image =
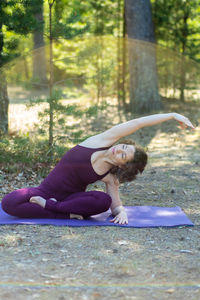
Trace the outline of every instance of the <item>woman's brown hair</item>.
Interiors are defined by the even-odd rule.
[[[120,140],[120,144],[125,144],[134,145],[135,149],[133,160],[126,163],[123,167],[124,168],[119,168],[118,166],[114,166],[111,170],[111,174],[115,175],[119,181],[121,183],[128,182],[133,180],[137,178],[136,177],[138,173],[142,173],[147,163],[148,157],[146,153],[143,148],[137,145],[136,144],[134,141],[125,139],[124,140]]]

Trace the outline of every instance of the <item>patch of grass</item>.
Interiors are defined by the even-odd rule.
[[[24,166],[29,167],[35,167],[36,165],[47,164],[55,164],[61,156],[65,153],[66,149],[66,145],[55,145],[53,148],[54,155],[53,160],[50,160],[49,153],[48,139],[32,139],[27,135],[25,136],[13,136],[15,137],[5,136],[1,138],[0,145],[0,163],[3,167],[8,173],[13,173],[17,172],[20,165],[20,168]],[[42,168],[40,168],[40,169],[42,173]]]
[[[98,113],[103,111],[107,108],[106,103],[103,103],[97,107],[96,105],[92,105],[88,108],[80,107],[76,105],[70,105],[64,106],[62,102],[60,104],[56,102],[56,109],[54,119],[54,127],[53,131],[54,141],[53,146],[49,148],[48,133],[48,118],[46,118],[49,112],[44,109],[43,112],[38,112],[39,119],[35,119],[34,126],[28,128],[29,131],[17,128],[17,118],[12,120],[14,121],[16,130],[10,131],[12,135],[1,136],[0,145],[0,162],[1,168],[8,173],[15,173],[27,167],[37,170],[41,176],[45,176],[48,168],[48,166],[55,165],[60,159],[66,151],[74,145],[78,144],[91,135],[95,131],[86,131],[84,126],[87,126],[88,118],[92,117],[96,119]],[[29,106],[33,114],[29,116],[30,120],[36,111],[37,112],[36,107]],[[27,123],[27,120],[23,119],[21,122],[20,126]],[[45,100],[38,99],[38,102],[43,101]],[[24,118],[26,113],[26,109],[24,112]]]

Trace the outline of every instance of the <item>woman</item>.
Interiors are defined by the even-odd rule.
[[[176,113],[169,113],[167,114],[158,114],[139,118],[117,125],[102,133],[91,137],[87,139],[67,152],[56,166],[38,187],[20,189],[12,192],[4,197],[2,201],[2,207],[5,212],[11,215],[24,218],[83,218],[103,212],[110,208],[114,217],[111,222],[122,224],[128,224],[128,219],[120,198],[118,189],[120,182],[129,181],[135,179],[138,172],[142,173],[147,162],[147,156],[144,150],[133,144],[123,144],[113,145],[120,139],[135,132],[139,129],[144,127],[158,124],[168,120],[174,119],[180,123],[182,128],[189,127],[194,128],[190,121],[185,117]],[[88,184],[93,183],[98,180],[102,180],[106,186],[106,193],[98,191],[85,191]]]

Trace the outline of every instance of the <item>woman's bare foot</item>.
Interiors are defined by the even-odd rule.
[[[34,196],[30,198],[29,202],[37,204],[44,208],[45,208],[46,202],[47,201],[43,198],[39,196]]]
[[[83,216],[75,214],[70,214],[70,219],[74,219],[83,220],[84,219]]]
[[[29,202],[37,204],[44,208],[45,208],[46,202],[47,201],[43,198],[39,196],[34,196],[30,198]],[[83,220],[83,216],[76,214],[70,214],[70,219],[76,219]],[[54,198],[50,198],[50,200],[57,202],[58,201]]]

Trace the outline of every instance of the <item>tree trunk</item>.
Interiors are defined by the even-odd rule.
[[[7,90],[7,85],[5,73],[3,70],[2,65],[3,67],[2,56],[4,41],[3,37],[2,24],[0,20],[0,134],[7,134],[8,132],[8,106],[9,102]]]
[[[9,102],[7,90],[7,84],[5,76],[5,74],[1,68],[0,75],[0,134],[7,134],[8,132],[8,106]]]
[[[52,9],[54,2],[54,0],[51,2],[49,2],[49,33],[50,43],[49,47],[50,53],[49,67],[50,71],[49,90],[49,145],[50,150],[49,152],[51,161],[53,157],[53,148],[52,150],[53,142],[53,136],[54,118],[54,114],[53,95],[53,86],[54,82],[53,63],[53,45],[52,26]]]
[[[43,83],[47,83],[46,68],[46,60],[44,42],[44,27],[43,22],[44,24],[43,11],[43,1],[41,0],[40,6],[38,8],[38,12],[35,16],[35,17],[39,24],[40,30],[39,29],[33,33],[33,41],[34,45],[33,58],[33,80],[37,82],[38,84]]]
[[[161,105],[160,97],[158,91],[156,59],[156,49],[152,18],[150,0],[125,0],[125,15],[126,19],[129,48],[130,85],[130,108],[133,113],[142,113],[160,109]]]
[[[183,24],[182,35],[182,59],[181,66],[180,83],[180,98],[181,102],[184,102],[185,100],[185,96],[186,78],[186,72],[185,63],[186,65],[185,59],[185,55],[187,43],[188,33],[188,24],[187,24],[189,16],[189,12],[187,8],[187,6],[184,10]]]
[[[183,55],[181,62],[181,67],[180,82],[180,100],[181,102],[185,102],[185,94],[186,80],[186,76],[185,72],[186,74],[185,65],[185,58]]]
[[[124,13],[124,5],[122,5],[122,1],[118,0],[118,26],[117,55],[117,61],[118,65],[117,74],[117,88],[118,94],[117,92],[118,100],[118,105],[119,111],[122,107],[125,111],[126,109],[126,92],[125,88],[126,76],[126,42],[125,37],[126,33]]]
[[[124,109],[127,110],[128,110],[128,106],[126,102],[126,86],[127,68],[127,42],[126,37],[127,33],[127,29],[125,15],[125,5],[123,8],[123,37],[122,54],[122,87],[123,93],[122,97]]]

